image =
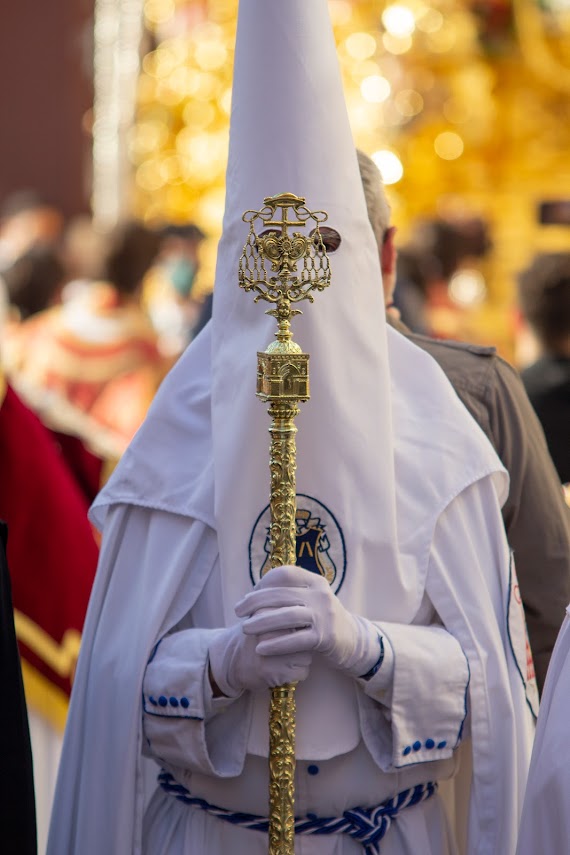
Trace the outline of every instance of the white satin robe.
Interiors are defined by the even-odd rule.
[[[373,806],[418,783],[451,779],[458,770],[457,750],[464,735],[468,704],[469,666],[460,643],[442,627],[430,601],[430,582],[451,569],[482,580],[480,608],[489,612],[493,646],[486,652],[499,669],[514,665],[505,632],[504,598],[496,563],[503,539],[499,517],[487,512],[496,500],[489,479],[467,488],[444,512],[436,529],[422,609],[411,627],[382,622],[381,628],[393,652],[393,675],[388,687],[382,670],[368,683],[345,678],[347,694],[354,688],[354,703],[341,703],[346,722],[328,713],[338,705],[334,684],[307,709],[302,697],[308,684],[298,687],[298,757],[296,784],[296,814],[331,816],[356,806]],[[250,734],[250,728],[261,726],[257,710],[263,701],[244,695],[235,702],[212,701],[206,674],[208,637],[222,623],[219,567],[215,563],[190,614],[160,643],[146,672],[143,688],[143,752],[168,770],[196,796],[231,810],[267,815],[267,762],[260,757],[264,740]],[[265,834],[238,828],[184,804],[159,790],[154,796],[145,816],[142,851],[148,855],[181,855],[185,853],[263,855],[268,848]],[[447,855],[480,851],[476,838],[466,845],[467,829],[451,829],[440,794],[401,813],[380,845],[383,855]],[[363,852],[360,844],[344,835],[296,837],[296,853],[304,855],[349,855]],[[501,815],[507,808],[499,800],[496,805],[498,818],[494,852],[514,853],[517,816]],[[149,525],[147,510],[129,510],[130,560],[146,560],[136,549]],[[190,708],[153,706],[147,699],[161,696],[190,699]],[[169,539],[183,544],[185,520],[171,517]],[[469,807],[463,803],[456,811],[465,818]],[[528,716],[526,737],[533,730]],[[460,536],[469,526],[470,538]],[[310,735],[303,739],[304,724]],[[437,746],[425,748],[431,739]],[[490,716],[502,714],[498,707]]]

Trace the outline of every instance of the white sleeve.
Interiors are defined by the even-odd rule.
[[[162,764],[230,776],[239,774],[243,763],[249,725],[250,705],[247,698],[238,698],[226,712],[229,700],[213,700],[207,672],[209,642],[222,623],[222,617],[212,605],[220,603],[216,534],[211,529],[195,523],[191,525],[185,517],[139,508],[129,508],[126,514],[118,511],[112,530],[106,541],[106,551],[113,553],[119,544],[125,560],[154,579],[153,590],[156,597],[162,596],[161,575],[156,571],[167,560],[171,567],[171,575],[183,580],[179,588],[169,591],[168,598],[173,602],[169,622],[148,633],[150,639],[148,659],[142,680],[142,753]],[[144,615],[146,607],[135,585],[130,591],[130,599],[137,603],[138,614]],[[188,629],[190,622],[182,607],[190,608],[190,620],[199,615],[200,628]],[[227,737],[225,750],[221,750],[228,726],[232,737]]]
[[[383,622],[377,625],[391,651],[387,673],[383,673],[383,667],[368,681],[358,680],[362,690],[360,712],[363,737],[372,756],[383,770],[403,767],[417,763],[450,758],[465,734],[470,676],[469,662],[458,640],[440,625],[425,626],[394,624]],[[473,484],[455,498],[439,517],[434,533],[428,568],[428,578],[444,564],[448,576],[457,578],[470,574],[478,576],[496,564],[495,538],[488,528],[488,520],[482,519],[478,484]]]
[[[224,630],[192,628],[174,633],[164,638],[156,647],[146,669],[143,687],[143,752],[163,765],[223,777],[237,776],[241,773],[246,753],[251,712],[250,696],[246,693],[235,699],[213,699],[208,673],[208,650],[213,637]]]

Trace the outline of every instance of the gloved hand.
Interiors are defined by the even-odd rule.
[[[237,617],[247,618],[243,624],[243,632],[256,638],[271,635],[260,640],[254,649],[259,656],[294,656],[306,652],[320,652],[336,668],[344,670],[357,677],[365,675],[378,662],[381,650],[378,631],[372,622],[348,612],[335,595],[324,578],[299,567],[284,566],[270,570],[258,583],[253,591],[245,596],[236,606]]]
[[[261,639],[254,633],[244,634],[242,622],[219,633],[209,646],[209,665],[214,682],[226,697],[237,697],[244,690],[258,690],[304,680],[308,675],[312,658],[311,651],[304,651],[291,655],[273,655],[269,653],[258,653],[257,648]]]

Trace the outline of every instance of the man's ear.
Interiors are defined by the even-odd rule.
[[[385,233],[380,255],[382,273],[385,275],[392,275],[395,271],[397,255],[397,250],[395,246],[395,241],[396,227],[392,226],[387,229]]]

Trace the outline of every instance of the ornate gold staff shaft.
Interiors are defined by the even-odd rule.
[[[319,226],[328,216],[323,212],[310,212],[305,206],[305,199],[290,193],[264,199],[264,209],[244,213],[244,220],[250,224],[250,232],[240,260],[239,281],[244,290],[256,292],[255,302],[262,299],[276,306],[266,313],[276,317],[278,324],[275,341],[263,352],[258,352],[257,396],[269,404],[270,425],[270,567],[296,563],[296,452],[294,419],[299,412],[298,402],[309,400],[308,356],[292,339],[290,319],[301,312],[293,304],[305,299],[313,302],[311,291],[324,289],[330,283],[330,270]],[[295,693],[295,684],[272,688],[269,724],[270,745],[269,762],[269,855],[294,855]],[[315,224],[309,235],[288,231],[293,227],[304,227]],[[255,232],[255,224],[265,226],[261,234]],[[266,262],[270,263],[272,275],[267,275]],[[282,219],[276,219],[276,210],[281,209]],[[290,209],[294,215],[293,221],[287,217]]]

